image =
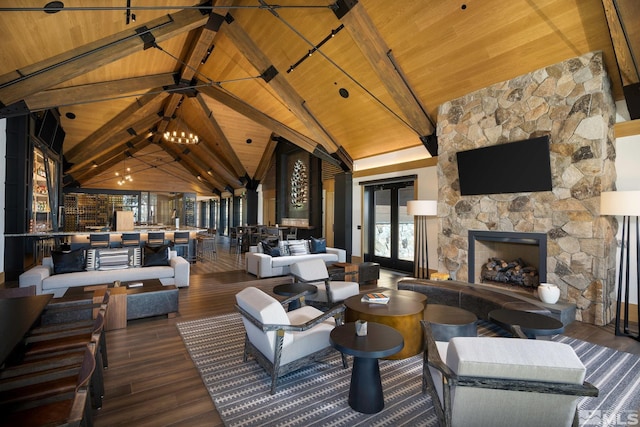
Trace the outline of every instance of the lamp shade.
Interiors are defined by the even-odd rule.
[[[407,214],[415,216],[433,216],[437,215],[437,201],[433,200],[412,200],[407,202]]]
[[[600,214],[603,215],[630,216],[640,216],[640,191],[613,191],[609,192],[602,192],[600,202]]]

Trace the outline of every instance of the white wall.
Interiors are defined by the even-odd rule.
[[[437,174],[437,166],[414,169],[409,169],[388,173],[353,178],[353,211],[352,220],[353,224],[352,235],[352,256],[362,257],[362,243],[363,239],[361,227],[363,223],[362,205],[363,201],[363,188],[359,183],[374,180],[385,179],[408,175],[417,175],[416,185],[418,190],[418,199],[425,200],[438,200]],[[417,160],[414,149],[409,149],[402,152],[397,152],[392,155],[384,155],[366,159],[367,164],[373,164],[377,167],[393,164],[399,159],[410,160]],[[428,231],[429,265],[437,266],[437,243],[438,227],[437,217],[428,220]],[[357,159],[354,163],[354,170],[363,170],[359,166]],[[429,157],[428,152],[423,147],[418,151],[423,151]],[[409,157],[403,157],[402,154],[409,154]]]

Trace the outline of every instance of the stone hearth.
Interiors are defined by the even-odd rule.
[[[576,320],[602,325],[608,323],[613,316],[612,304],[615,300],[615,219],[599,215],[599,192],[615,189],[615,154],[613,130],[615,107],[601,52],[595,52],[538,70],[442,104],[439,108],[437,133],[438,137],[439,223],[438,244],[439,270],[449,272],[452,277],[465,281],[468,276],[468,230],[484,230],[527,233],[544,233],[547,237],[546,281],[561,287],[561,299],[577,305]],[[553,190],[541,192],[468,196],[460,196],[455,152],[536,137],[549,134]]]

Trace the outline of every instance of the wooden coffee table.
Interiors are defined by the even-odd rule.
[[[331,277],[335,275],[337,280],[348,281],[357,283],[359,280],[359,267],[357,264],[353,264],[345,262],[334,262],[326,266],[330,276]]]
[[[423,317],[427,297],[423,294],[414,291],[385,289],[379,288],[371,292],[382,292],[390,297],[388,304],[373,304],[360,301],[363,295],[356,295],[348,298],[343,302],[347,308],[345,314],[345,322],[353,322],[363,320],[388,325],[400,332],[404,340],[404,348],[399,352],[385,358],[390,359],[404,359],[415,355],[421,352],[423,348],[423,336],[420,324]]]

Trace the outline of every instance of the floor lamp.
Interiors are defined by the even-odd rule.
[[[427,240],[427,217],[437,215],[437,201],[431,200],[413,200],[407,202],[407,213],[414,216],[414,275],[416,278],[429,279],[428,253]]]
[[[622,216],[622,240],[620,258],[618,270],[618,287],[616,307],[615,330],[615,335],[628,336],[640,341],[640,334],[629,332],[629,304],[631,252],[631,217],[635,217],[635,231],[636,258],[635,262],[636,270],[636,295],[640,294],[640,232],[638,228],[638,218],[640,214],[640,191],[612,191],[612,192],[601,192],[600,215]],[[622,303],[624,306],[624,317],[622,330],[620,327]],[[638,316],[640,319],[640,305],[638,305]]]

